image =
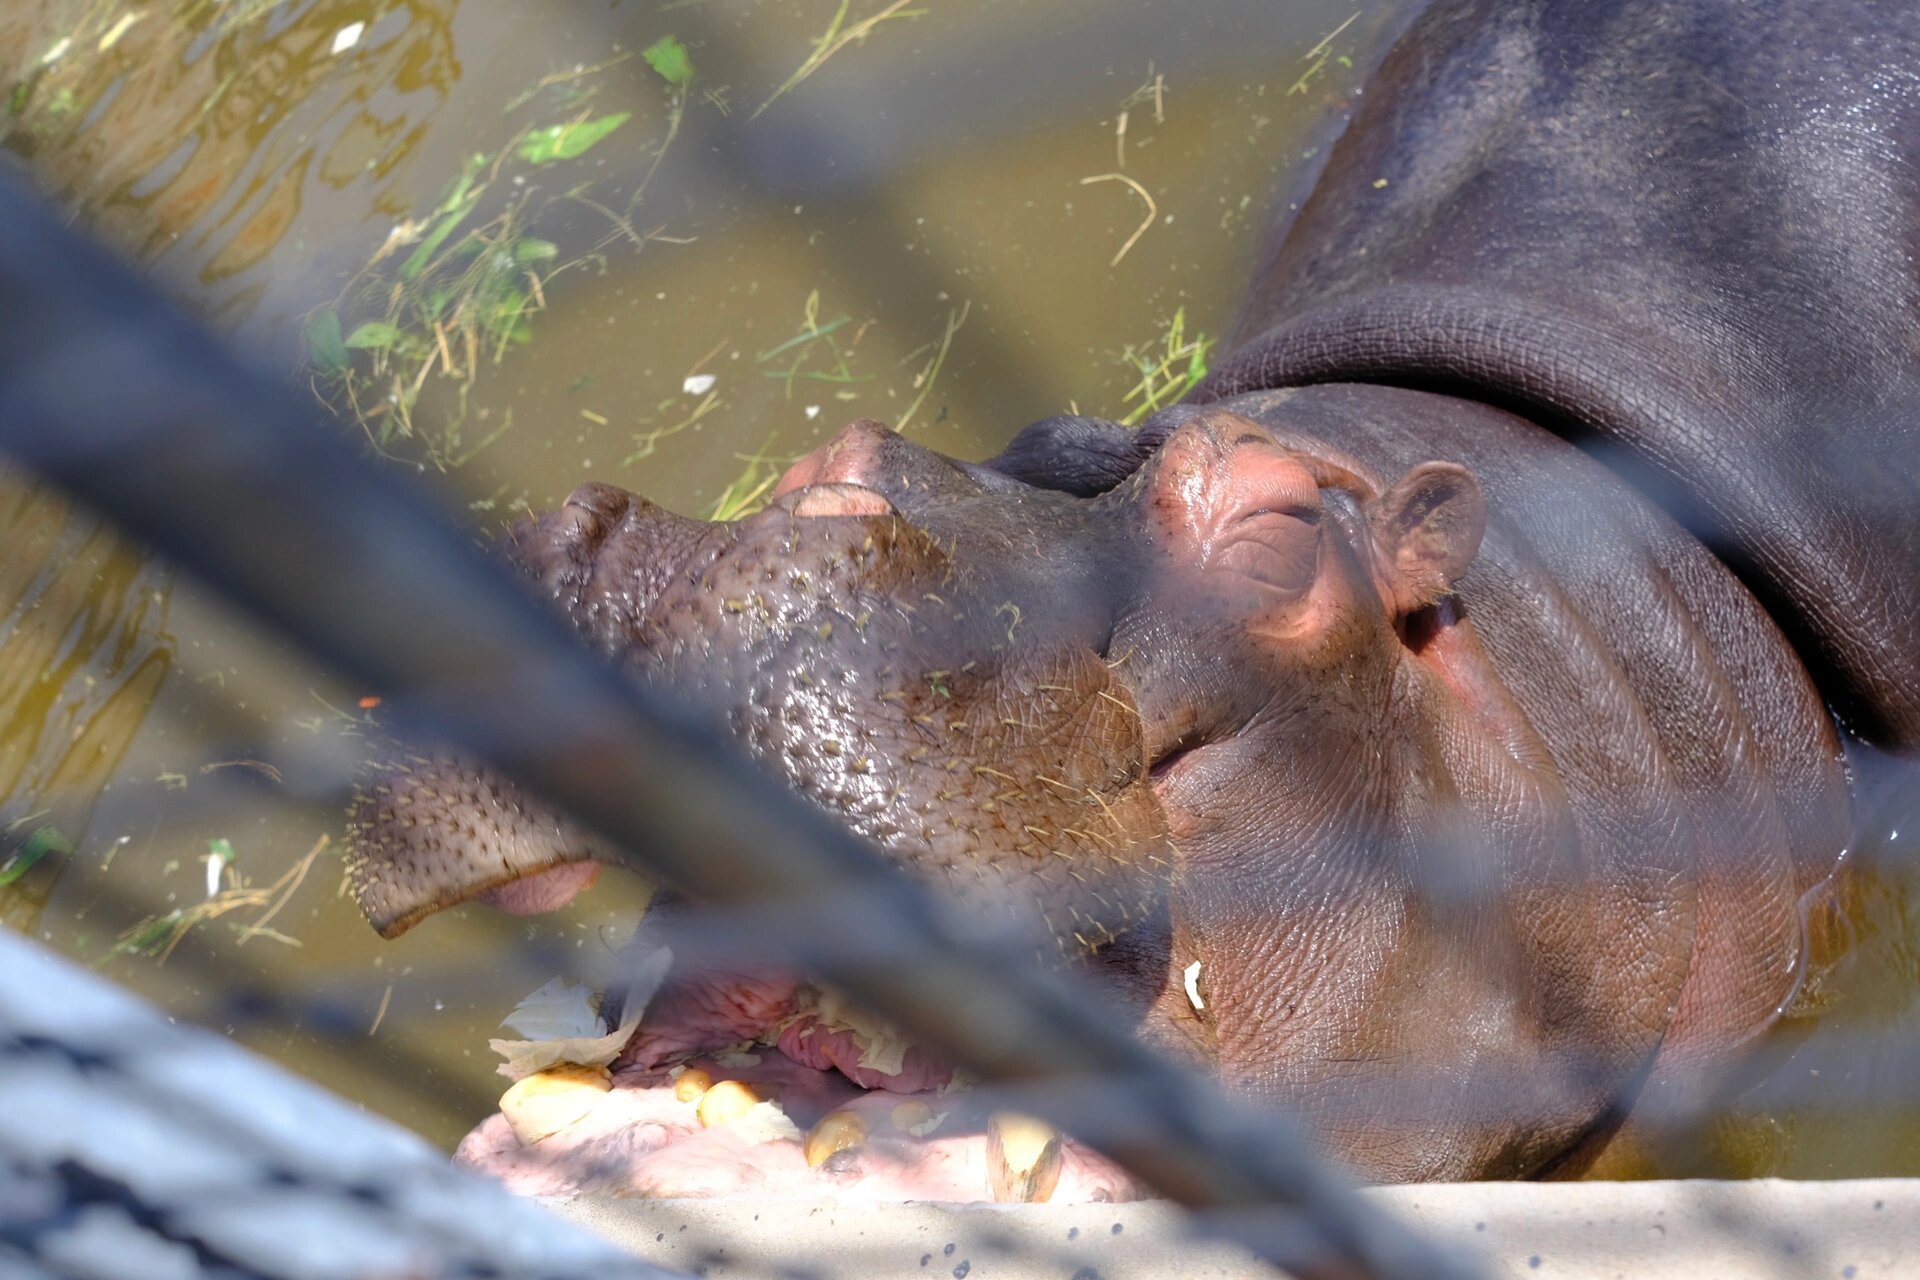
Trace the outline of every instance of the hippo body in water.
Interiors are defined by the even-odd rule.
[[[1488,0],[1435,5],[1398,40],[1322,172],[1301,178],[1226,361],[1191,400],[1131,431],[1086,417],[1040,421],[982,465],[937,456],[874,423],[858,423],[792,468],[770,509],[730,525],[689,521],[597,484],[510,536],[508,550],[595,646],[725,723],[763,764],[906,866],[974,903],[1027,906],[1151,1040],[1305,1116],[1329,1151],[1374,1179],[1542,1176],[1586,1168],[1636,1105],[1680,1099],[1772,1023],[1799,987],[1852,830],[1844,735],[1904,755],[1920,747],[1920,319],[1912,253],[1920,240],[1920,10],[1870,5]],[[1053,1143],[1045,1178],[1000,1128],[933,1093],[950,1073],[842,1015],[801,981],[707,967],[672,973],[614,1064],[617,1099],[549,1138],[495,1116],[462,1153],[534,1190],[619,1187],[659,1194],[754,1188],[954,1197],[1129,1194],[1095,1159]],[[595,842],[480,770],[445,760],[373,787],[355,811],[357,895],[383,933],[480,892],[514,910],[557,906],[593,874]],[[724,1142],[694,1120],[707,1077],[730,1074],[784,1097],[807,1136]],[[554,1174],[569,1149],[620,1176]],[[751,1068],[711,1057],[743,1040],[762,1046]]]

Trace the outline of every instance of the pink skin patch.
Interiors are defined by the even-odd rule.
[[[777,483],[771,498],[776,501],[787,494],[807,487],[819,481],[824,476],[833,442],[829,442],[804,456],[792,464]]]
[[[1149,510],[1150,525],[1168,553],[1176,575],[1241,617],[1253,633],[1271,641],[1288,640],[1327,626],[1352,601],[1339,575],[1323,573],[1320,482],[1311,461],[1289,452],[1259,425],[1246,421],[1243,430],[1209,431],[1194,423],[1181,427],[1162,447]]]
[[[533,915],[557,910],[565,906],[579,893],[591,888],[600,876],[601,864],[594,861],[582,861],[562,865],[509,882],[479,895],[479,900],[512,915]]]
[[[800,489],[818,485],[861,485],[868,477],[876,459],[876,434],[882,437],[888,434],[878,423],[855,422],[843,429],[830,440],[795,462],[777,483],[773,495],[774,500]],[[830,514],[825,512],[803,512],[799,514]]]
[[[1181,430],[1163,448],[1154,510],[1171,545],[1189,563],[1233,573],[1287,595],[1303,591],[1312,584],[1318,557],[1319,486],[1311,472],[1250,423],[1249,430],[1223,449],[1195,427]]]
[[[882,494],[862,483],[873,463],[874,449],[871,432],[856,424],[794,463],[780,479],[772,494],[776,503],[791,493],[799,495],[790,508],[794,516],[813,518],[888,515],[894,508]]]
[[[802,517],[867,516],[889,514],[893,509],[887,499],[877,491],[857,485],[836,483],[809,486],[800,495],[792,507],[793,514]]]

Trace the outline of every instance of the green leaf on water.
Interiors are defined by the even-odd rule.
[[[32,832],[19,850],[0,863],[0,889],[18,880],[47,854],[51,852],[66,854],[72,851],[72,843],[55,827],[47,824]]]
[[[477,180],[488,159],[486,155],[476,154],[468,158],[461,176],[450,187],[435,211],[440,217],[430,232],[403,264],[399,273],[403,280],[413,280],[422,272],[448,237],[470,214],[485,188]]]
[[[306,324],[304,335],[312,362],[319,371],[326,373],[338,373],[348,369],[351,357],[343,340],[339,317],[331,310],[317,312]]]
[[[411,280],[417,277],[447,238],[465,219],[471,211],[476,192],[467,197],[463,198],[453,210],[445,215],[403,264],[399,274],[403,280]]]
[[[123,935],[109,954],[118,954],[124,952],[136,952],[150,956],[158,953],[164,944],[170,940],[183,915],[182,911],[176,909],[162,916],[150,918]]]
[[[514,244],[513,257],[516,264],[523,265],[550,260],[558,256],[558,246],[552,242],[536,239],[524,239]]]
[[[666,35],[644,50],[642,55],[650,67],[671,85],[677,88],[684,88],[692,79],[694,70],[685,47],[672,35]]]
[[[620,112],[590,120],[551,126],[533,131],[520,141],[517,152],[522,159],[535,164],[548,164],[563,160],[577,158],[631,118],[631,112]]]
[[[400,330],[393,324],[382,321],[369,321],[358,326],[344,341],[344,346],[349,349],[386,350],[395,345],[401,337]]]
[[[1204,379],[1209,371],[1206,357],[1213,344],[1212,340],[1203,338],[1196,343],[1190,357],[1186,375],[1186,388],[1191,389]]]

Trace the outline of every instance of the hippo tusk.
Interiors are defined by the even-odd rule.
[[[1002,1112],[991,1116],[987,1127],[989,1180],[996,1203],[1036,1203],[1048,1201],[1056,1186],[1063,1163],[1063,1145],[1060,1133],[1043,1121],[1021,1114]]]

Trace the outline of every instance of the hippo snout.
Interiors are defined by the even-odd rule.
[[[729,734],[776,776],[910,870],[979,906],[1037,916],[1069,952],[1098,946],[1149,915],[1160,900],[1171,862],[1165,818],[1153,793],[1138,708],[1126,672],[1105,660],[1115,600],[1061,585],[1063,567],[1009,551],[1006,506],[955,464],[875,424],[859,423],[796,468],[768,508],[730,523],[687,520],[610,484],[582,484],[554,512],[522,522],[503,541],[504,556],[583,637],[637,679],[668,691]],[[392,936],[433,912],[477,896],[524,910],[563,902],[586,877],[556,869],[615,860],[590,837],[490,772],[451,756],[425,754],[384,761],[353,807],[354,889],[375,927]],[[1076,513],[1089,543],[1095,526]]]

